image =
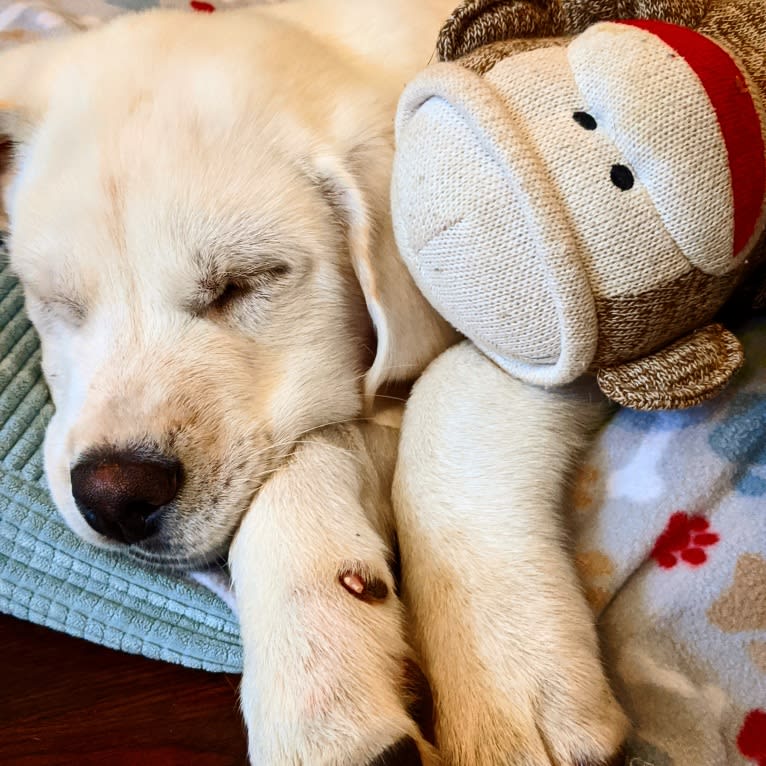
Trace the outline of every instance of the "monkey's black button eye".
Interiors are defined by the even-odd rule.
[[[582,127],[587,130],[595,130],[597,127],[597,123],[594,117],[588,113],[583,111],[577,111],[573,113],[573,119]]]
[[[610,178],[613,184],[623,191],[629,190],[633,187],[635,179],[631,170],[624,165],[616,164],[612,166],[610,173]]]

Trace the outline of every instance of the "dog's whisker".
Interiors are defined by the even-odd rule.
[[[355,462],[361,465],[364,464],[362,460],[350,450],[344,447],[324,441],[300,440],[295,443],[298,444],[311,444],[319,446],[323,448],[334,450],[351,458]]]

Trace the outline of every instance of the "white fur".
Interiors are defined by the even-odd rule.
[[[456,337],[422,299],[396,254],[388,206],[394,108],[402,85],[429,61],[437,30],[453,0],[315,0],[209,16],[164,12],[129,16],[77,37],[13,50],[0,56],[0,129],[16,142],[16,158],[5,193],[13,265],[24,284],[28,310],[42,338],[44,370],[57,408],[46,438],[46,468],[54,499],[73,531],[97,545],[116,547],[87,526],[72,500],[69,470],[83,452],[96,445],[150,443],[177,456],[185,465],[182,490],[163,516],[162,546],[146,540],[126,549],[141,560],[184,571],[222,555],[229,546],[245,652],[242,704],[255,765],[366,764],[403,735],[414,737],[425,765],[438,759],[407,713],[406,664],[417,647],[436,696],[438,746],[447,765],[572,763],[576,757],[605,757],[618,741],[624,724],[601,673],[592,623],[562,545],[556,517],[564,475],[583,439],[586,415],[568,398],[521,387],[463,345],[439,360],[419,384],[406,417],[393,512],[388,500],[396,455],[396,432],[359,418],[380,384],[416,378]],[[389,568],[395,524],[401,541],[411,638]],[[346,569],[387,584],[384,599],[360,600],[341,581]],[[237,278],[248,288],[232,301],[216,304],[216,295]],[[372,353],[371,316],[379,339]]]

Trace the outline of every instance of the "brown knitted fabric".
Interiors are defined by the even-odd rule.
[[[649,353],[663,344],[711,321],[734,287],[738,275],[711,276],[693,268],[688,272],[654,289],[639,294],[613,298],[595,297],[599,329],[599,343],[592,367],[610,366]]]
[[[517,38],[535,38],[574,35],[599,21],[627,18],[656,19],[693,27],[699,24],[710,8],[725,4],[729,0],[467,0],[453,12],[441,30],[437,44],[437,50],[440,61],[452,61],[490,43]],[[763,0],[752,0],[753,12],[763,12]]]
[[[766,2],[762,0],[739,0],[733,5],[730,0],[708,0],[709,11],[697,30],[724,43],[726,47],[742,63],[756,85],[762,93],[766,92]]]
[[[766,311],[766,230],[756,245],[744,266],[742,275],[734,290],[716,319],[729,327],[736,326],[747,320],[752,314]]]
[[[631,18],[654,19],[691,27],[697,27],[712,5],[717,0],[603,0],[601,4],[610,6],[609,18]],[[576,3],[587,7],[591,4],[589,0],[575,0]],[[567,0],[567,5],[571,5],[571,0]]]
[[[598,371],[597,378],[599,386],[606,396],[621,405],[641,410],[674,409],[694,406],[712,397],[725,387],[733,375],[744,363],[743,349],[736,337],[722,326],[715,323],[701,329],[650,356],[614,367],[605,367]]]
[[[454,11],[441,30],[437,43],[437,51],[440,61],[451,61],[461,57],[481,46],[498,41],[516,38],[555,36],[563,26],[562,21],[560,3],[556,0],[468,0]]]
[[[699,23],[714,0],[559,0],[562,7],[562,14],[564,21],[564,33],[575,34],[585,30],[589,26],[599,21],[633,18],[661,20],[682,25],[694,27]]]

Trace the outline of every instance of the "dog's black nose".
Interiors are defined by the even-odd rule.
[[[131,544],[149,538],[157,529],[162,509],[176,497],[182,468],[177,460],[159,454],[149,455],[144,453],[113,451],[93,452],[77,463],[70,471],[72,493],[78,508],[88,524],[99,533],[120,542]]]
[[[422,766],[422,762],[416,742],[412,737],[406,736],[388,748],[367,765],[370,766]]]

